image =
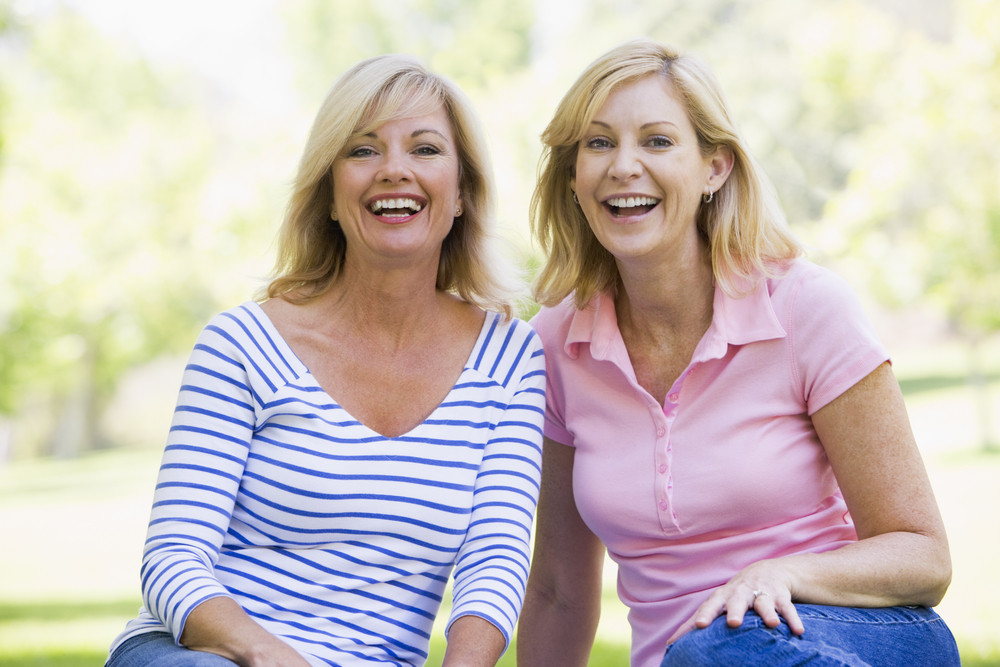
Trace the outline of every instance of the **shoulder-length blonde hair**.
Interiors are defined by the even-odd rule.
[[[309,301],[328,291],[342,274],[348,241],[339,224],[330,218],[334,195],[331,172],[334,161],[351,137],[371,132],[389,120],[432,112],[443,105],[451,122],[459,158],[459,186],[462,199],[462,213],[443,242],[436,283],[437,289],[453,292],[469,302],[510,317],[519,291],[509,272],[500,271],[506,265],[495,255],[490,236],[495,204],[495,186],[484,134],[470,101],[455,84],[431,72],[411,56],[385,55],[364,60],[347,71],[332,87],[316,116],[302,156],[278,239],[278,252],[272,279],[265,292],[266,299],[281,296],[297,304]]]
[[[803,248],[787,228],[778,200],[768,179],[747,150],[731,116],[717,80],[707,67],[692,56],[682,55],[652,40],[635,40],[616,47],[592,63],[569,89],[542,135],[544,147],[539,166],[539,177],[531,202],[531,228],[548,257],[535,282],[534,295],[539,304],[553,306],[575,291],[575,304],[582,309],[599,290],[618,290],[620,279],[614,257],[598,242],[579,206],[575,204],[570,184],[574,173],[579,143],[594,116],[616,88],[650,75],[661,76],[670,83],[686,109],[696,133],[703,156],[711,155],[718,147],[728,147],[734,155],[734,166],[728,178],[709,203],[701,205],[697,221],[698,229],[709,244],[714,275],[718,284],[734,297],[746,292],[762,276],[773,275],[776,267],[801,254]]]

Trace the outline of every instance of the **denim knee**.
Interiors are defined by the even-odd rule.
[[[765,664],[778,666],[802,664],[859,667],[941,667],[959,664],[957,647],[949,629],[937,614],[927,608],[901,607],[867,609],[800,604],[796,606],[805,627],[805,635],[795,637],[784,622],[775,629],[767,628],[756,613],[748,612],[741,628],[729,628],[723,615],[706,628],[691,631],[667,649],[662,665],[695,667],[713,665]]]
[[[233,667],[235,663],[221,656],[210,653],[188,649],[177,644],[168,632],[150,632],[130,638],[116,648],[107,661],[104,667]]]
[[[825,652],[793,635],[786,624],[773,628],[768,628],[758,616],[749,612],[739,628],[729,628],[725,616],[718,617],[708,628],[691,630],[667,649],[660,667],[717,667],[721,665],[766,665],[773,666],[810,664],[825,667],[865,667],[866,663],[855,660],[849,655],[835,648]]]

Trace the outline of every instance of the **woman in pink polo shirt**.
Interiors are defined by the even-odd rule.
[[[651,41],[621,45],[595,61],[566,94],[545,132],[541,175],[532,203],[534,232],[549,255],[536,283],[536,298],[544,307],[533,322],[546,348],[548,388],[543,475],[534,558],[518,638],[519,665],[585,665],[598,621],[604,547],[619,567],[618,590],[633,629],[631,665],[796,665],[812,660],[824,665],[958,665],[958,654],[951,632],[931,608],[943,598],[952,569],[945,532],[885,349],[844,281],[801,258],[802,248],[786,227],[775,197],[736,129],[715,78],[702,64]]]

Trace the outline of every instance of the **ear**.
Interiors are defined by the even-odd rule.
[[[727,180],[732,170],[734,163],[734,155],[732,149],[728,146],[718,146],[709,160],[708,164],[710,168],[708,181],[707,184],[712,191],[717,191]]]

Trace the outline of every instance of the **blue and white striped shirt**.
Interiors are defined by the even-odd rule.
[[[200,335],[186,369],[156,488],[141,571],[144,608],[112,645],[144,632],[164,629],[179,638],[188,615],[197,604],[216,596],[232,596],[260,625],[287,641],[315,665],[419,665],[425,662],[432,625],[450,575],[454,574],[452,620],[471,613],[492,622],[510,640],[523,597],[528,571],[530,530],[539,488],[545,377],[540,340],[526,323],[489,313],[470,358],[453,389],[426,421],[399,437],[385,438],[357,421],[323,391],[256,303],[250,302],[215,317]]]

